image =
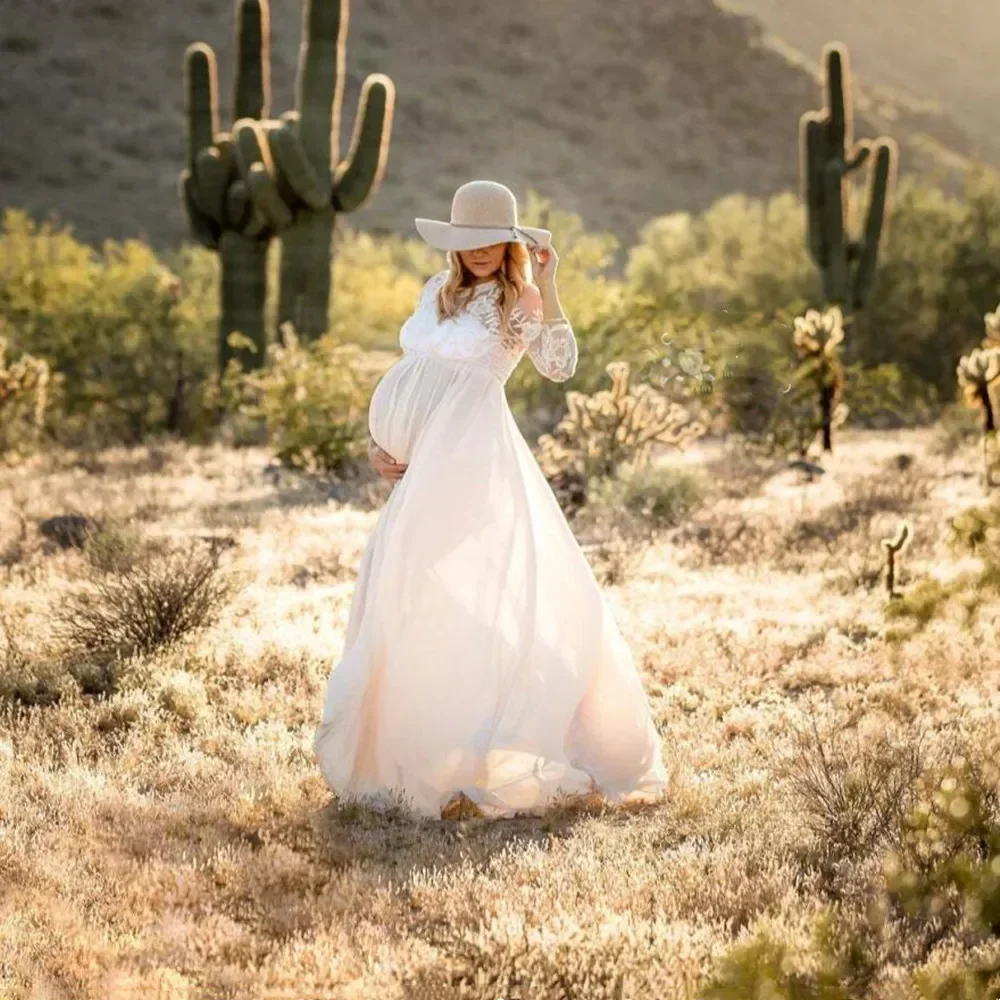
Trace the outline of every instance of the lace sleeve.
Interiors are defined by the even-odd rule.
[[[519,302],[512,311],[510,325],[527,346],[526,351],[538,371],[545,377],[553,381],[565,381],[575,373],[578,359],[578,346],[572,326],[566,318],[544,319],[540,302],[526,309]]]

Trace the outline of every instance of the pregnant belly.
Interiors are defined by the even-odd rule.
[[[383,375],[376,386],[369,405],[368,418],[369,431],[376,442],[399,462],[408,463],[414,447],[424,427],[461,371],[430,356],[411,353],[406,354]]]

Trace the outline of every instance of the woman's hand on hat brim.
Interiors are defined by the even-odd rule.
[[[554,283],[555,274],[559,258],[553,246],[535,245],[528,248],[532,263],[532,275],[537,285]]]

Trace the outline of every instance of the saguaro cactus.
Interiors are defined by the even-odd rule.
[[[363,84],[348,157],[340,161],[339,152],[349,10],[348,0],[305,0],[295,109],[277,121],[237,124],[238,147],[247,163],[261,163],[256,169],[271,175],[288,218],[275,219],[281,232],[281,275],[278,314],[279,328],[289,322],[305,340],[318,336],[327,328],[332,274],[332,245],[336,212],[353,212],[367,202],[380,187],[387,162],[395,95],[394,83],[384,74],[370,74]],[[274,201],[272,187],[262,185],[261,194]]]
[[[225,342],[230,331],[239,329],[259,346],[258,360],[265,347],[266,252],[272,235],[280,234],[282,251],[278,327],[289,321],[303,338],[318,337],[327,327],[331,286],[334,224],[337,212],[352,212],[367,202],[379,188],[387,162],[395,94],[393,82],[384,74],[370,74],[363,83],[350,151],[342,162],[339,157],[340,120],[345,74],[348,0],[305,0],[297,89],[297,107],[277,120],[269,118],[269,21],[267,0],[239,0],[239,57],[235,100],[236,117],[231,136],[218,132],[214,54],[201,43],[188,49],[190,163],[181,180],[196,236],[223,253],[222,364],[229,355]]]
[[[838,42],[825,47],[827,105],[822,111],[805,113],[800,120],[800,167],[807,214],[808,244],[811,255],[822,275],[823,294],[827,303],[840,305],[846,316],[863,307],[874,281],[879,247],[886,219],[889,198],[898,158],[896,143],[888,137],[855,143],[853,139],[853,110],[847,49]],[[849,175],[863,166],[874,151],[874,161],[869,171],[868,206],[862,237],[853,241],[847,232],[849,221]]]
[[[239,351],[236,356],[246,368],[261,363],[266,344],[265,315],[267,276],[267,254],[274,229],[257,209],[251,186],[259,182],[241,169],[231,134],[220,129],[216,57],[207,44],[195,43],[186,51],[187,166],[180,175],[180,189],[193,233],[200,242],[219,253],[221,260],[221,299],[219,338],[219,362],[223,371],[232,353],[227,341],[231,332],[239,331],[253,342],[257,352]],[[237,9],[237,67],[234,94],[234,119],[263,118],[269,111],[269,16],[266,0],[242,0]]]

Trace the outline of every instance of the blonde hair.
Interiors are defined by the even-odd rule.
[[[497,299],[501,332],[510,332],[509,323],[512,311],[528,281],[529,253],[521,242],[510,241],[506,243],[504,258],[492,277],[497,277],[499,285]],[[468,302],[474,290],[475,277],[463,264],[458,251],[448,251],[449,274],[437,294],[437,308],[439,320],[455,316]]]

